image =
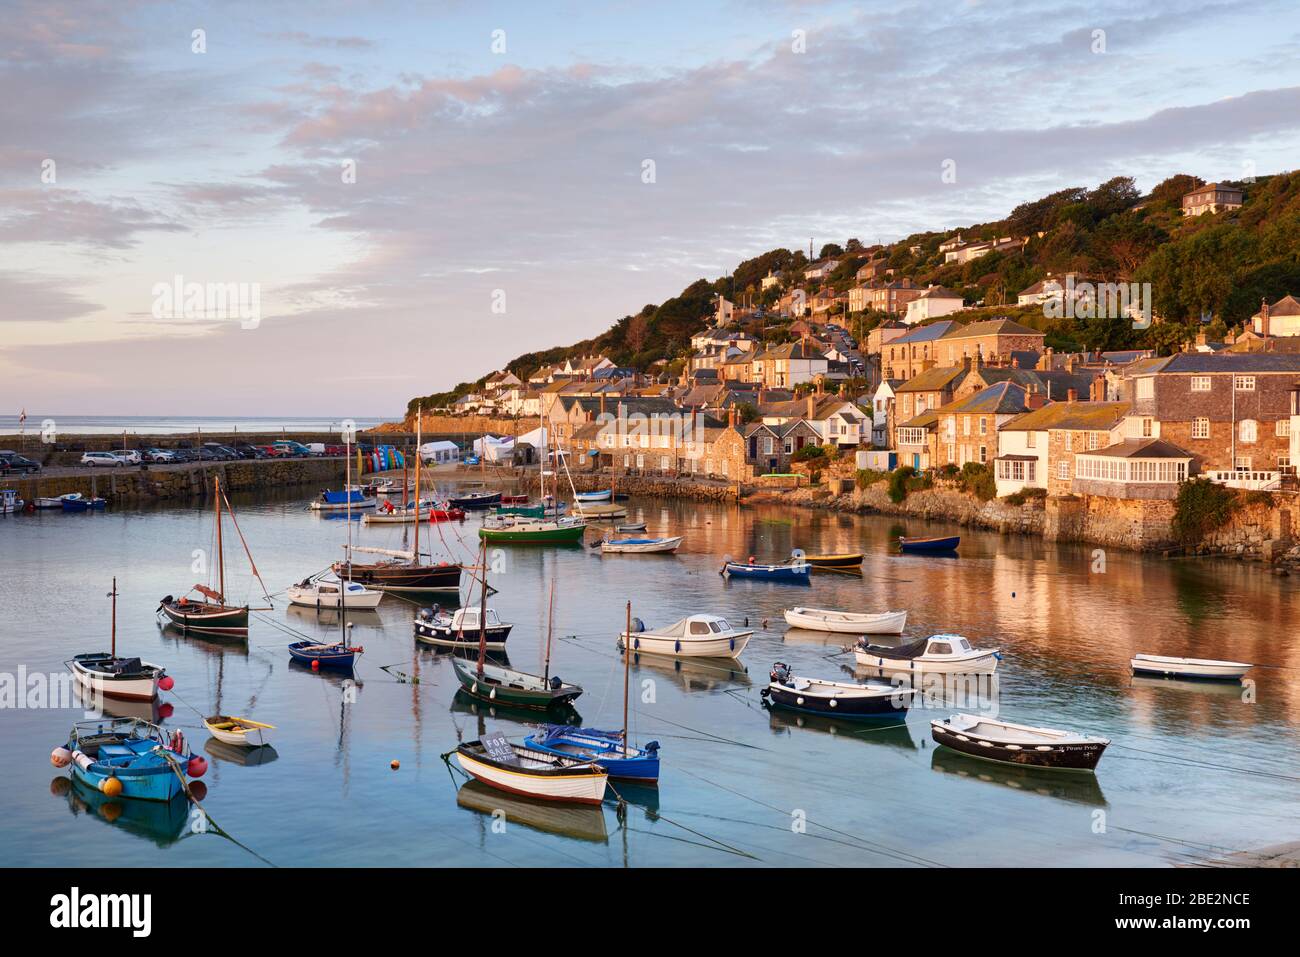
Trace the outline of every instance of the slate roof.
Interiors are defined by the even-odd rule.
[[[946,336],[955,329],[962,329],[962,323],[947,319],[921,326],[902,336],[890,341],[886,344],[891,346],[919,342],[931,342]]]
[[[1001,318],[975,322],[967,326],[949,332],[942,338],[949,339],[957,339],[993,335],[1019,335],[1044,336],[1045,334],[1007,318]]]
[[[1002,426],[1002,431],[1041,431],[1053,429],[1061,430],[1092,431],[1108,430],[1129,410],[1130,404],[1126,402],[1079,402],[1071,403],[1053,402],[1017,417]]]
[[[1300,373],[1300,354],[1263,352],[1251,353],[1238,353],[1226,351],[1218,353],[1180,353],[1169,358],[1167,363],[1158,371],[1165,373],[1193,373],[1197,374],[1224,373],[1248,374],[1255,373]]]
[[[968,414],[977,413],[1012,414],[1026,411],[1026,389],[1010,381],[1005,381],[990,386],[965,398],[941,407],[938,411],[941,414]]]

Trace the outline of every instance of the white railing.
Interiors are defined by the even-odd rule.
[[[1274,490],[1279,488],[1281,483],[1281,473],[1277,471],[1217,470],[1212,470],[1205,473],[1206,477],[1213,482],[1233,488],[1252,490]]]

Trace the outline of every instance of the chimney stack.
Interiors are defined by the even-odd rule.
[[[600,394],[600,413],[602,417],[606,414],[606,393],[602,391]]]
[[[1260,334],[1265,339],[1269,338],[1270,332],[1270,308],[1266,298],[1263,298],[1261,302],[1260,315]]]
[[[728,410],[728,422],[729,428],[735,429],[737,420],[736,411],[736,407],[733,403]]]
[[[1075,403],[1078,399],[1078,394],[1076,389],[1072,388],[1067,390],[1067,403]]]

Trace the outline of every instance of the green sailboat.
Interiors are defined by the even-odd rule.
[[[578,516],[565,517],[541,515],[533,516],[504,514],[500,509],[496,515],[486,520],[477,533],[482,541],[492,543],[533,544],[569,544],[582,542],[587,526],[580,503]],[[547,501],[545,491],[545,467],[546,455],[544,451],[540,465],[539,498],[543,504]]]

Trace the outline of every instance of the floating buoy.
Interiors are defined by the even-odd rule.
[[[123,814],[125,809],[121,802],[105,802],[100,809],[100,813],[103,819],[111,823],[117,820]]]
[[[395,771],[399,769],[400,763],[397,759],[393,759],[390,763],[390,768]]]
[[[100,782],[99,789],[101,792],[110,797],[115,797],[121,795],[123,788],[121,781],[117,778],[111,776],[104,779]]]
[[[72,762],[72,752],[63,747],[56,747],[51,754],[51,762],[54,767],[59,768],[65,768]]]
[[[318,671],[320,667],[320,663],[319,659],[313,659],[311,663],[311,667],[313,671]]]
[[[802,697],[797,697],[796,702],[797,704],[802,706],[804,703],[804,698]]]
[[[159,705],[158,710],[159,718],[164,719],[169,718],[173,715],[174,711],[173,705],[169,702],[164,702]]]
[[[829,700],[829,707],[833,708],[837,707],[837,701],[833,698]]]
[[[206,783],[200,781],[190,783],[189,790],[190,795],[194,801],[202,801],[207,795]]]
[[[175,683],[173,678],[168,675],[164,675],[159,682],[159,688],[164,691],[169,691],[173,688]]]
[[[191,757],[185,770],[190,777],[198,778],[203,776],[207,769],[208,765],[204,758],[198,755]]]

